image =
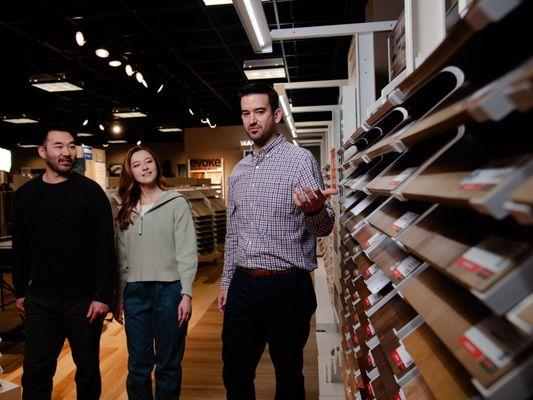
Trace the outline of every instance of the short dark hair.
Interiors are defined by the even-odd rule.
[[[44,145],[50,131],[62,131],[67,132],[72,135],[75,140],[76,138],[76,130],[73,124],[68,121],[60,120],[47,120],[42,124],[42,128],[38,140],[39,140],[38,144]]]
[[[267,84],[261,83],[249,83],[242,88],[239,93],[239,99],[242,99],[242,97],[253,94],[264,94],[268,95],[269,101],[272,111],[274,111],[279,108],[279,97],[277,93],[272,86]]]

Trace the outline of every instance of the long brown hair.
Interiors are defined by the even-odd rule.
[[[144,150],[148,152],[153,158],[156,165],[157,173],[155,182],[158,187],[165,190],[164,183],[164,179],[162,173],[162,168],[156,155],[151,149],[138,145],[129,149],[122,164],[122,169],[120,177],[118,193],[122,201],[122,204],[117,217],[118,222],[121,229],[127,229],[131,221],[131,213],[138,203],[141,195],[141,190],[139,184],[135,179],[131,167],[131,161],[133,154],[139,151]]]

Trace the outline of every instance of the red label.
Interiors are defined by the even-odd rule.
[[[368,383],[367,386],[367,390],[370,396],[375,397],[371,383]]]
[[[471,191],[481,191],[489,189],[496,185],[493,184],[467,184],[458,186],[459,191],[460,190]]]
[[[402,400],[401,396],[398,392],[397,394],[394,394],[393,399],[396,400]]]
[[[371,303],[369,299],[367,298],[365,298],[365,303],[369,308],[371,305]]]
[[[395,363],[398,367],[401,370],[405,369],[405,366],[402,360],[396,350],[395,350],[391,352],[391,354]]]
[[[498,369],[473,342],[463,335],[459,340],[459,342],[462,346],[472,358],[472,359],[478,363],[488,372],[493,372]]]
[[[399,279],[403,279],[404,277],[401,273],[397,268],[393,269],[392,268],[392,273],[395,278]]]
[[[402,229],[401,228],[394,224],[392,224],[391,227],[391,229],[397,232],[398,232]]]
[[[462,268],[474,274],[484,277],[489,277],[494,274],[493,273],[492,271],[488,270],[469,260],[463,257],[460,257],[456,262],[457,265]]]

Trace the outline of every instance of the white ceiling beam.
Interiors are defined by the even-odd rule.
[[[329,127],[329,126],[331,123],[331,121],[306,121],[304,122],[295,122],[295,124],[297,128],[302,127],[306,127],[313,126],[311,127],[324,126]]]
[[[348,85],[348,79],[342,80],[329,80],[315,81],[299,82],[281,83],[285,89],[303,89],[322,88],[326,88],[337,87],[341,86]]]
[[[350,36],[361,33],[366,33],[387,31],[391,31],[396,23],[396,21],[379,21],[381,22],[376,22],[349,24],[343,24],[311,27],[291,28],[278,29],[270,30],[272,41],[306,39],[332,37],[345,36]]]
[[[337,105],[322,105],[318,106],[309,106],[291,107],[291,112],[294,113],[315,112],[332,112],[338,110],[339,106]]]
[[[307,129],[296,129],[296,131],[298,134],[303,133],[321,133],[325,132],[327,128],[311,128]]]

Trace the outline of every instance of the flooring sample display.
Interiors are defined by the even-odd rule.
[[[435,270],[429,268],[407,283],[401,290],[407,300],[420,315],[425,322],[473,377],[486,387],[489,387],[514,367],[518,365],[528,345],[531,340],[505,319],[491,316],[489,312],[475,301],[469,293],[461,289],[451,281]]]
[[[470,382],[468,373],[464,369],[426,324],[423,324],[406,337],[403,341],[408,351],[435,399],[439,400],[462,399],[467,399],[471,396],[477,395],[477,392]]]
[[[402,391],[407,400],[431,400],[435,399],[430,389],[426,383],[421,375],[419,375],[402,387]]]
[[[384,203],[370,215],[367,219],[368,222],[381,231],[391,237],[395,237],[404,230],[409,227],[412,223],[432,206],[430,203],[426,203],[413,201],[402,202],[394,198],[392,198]]]

